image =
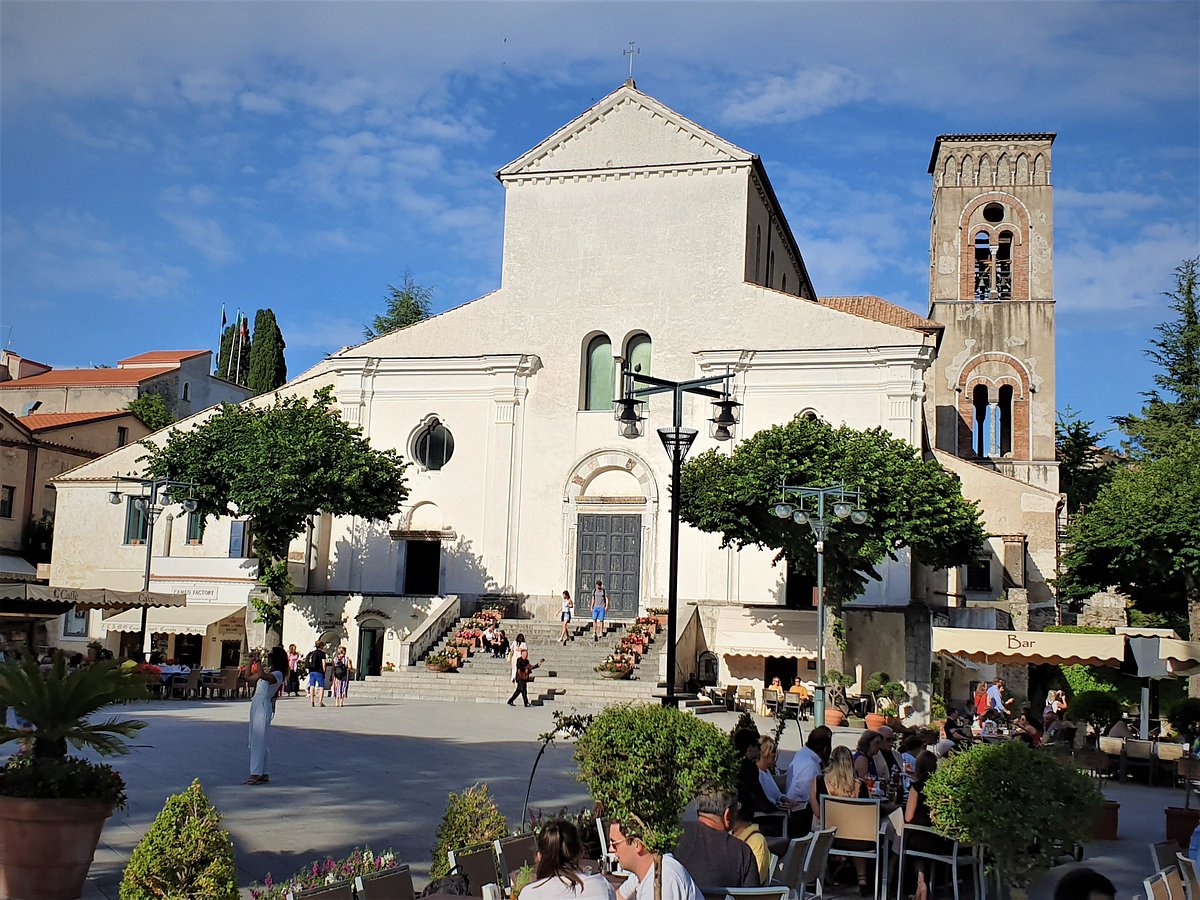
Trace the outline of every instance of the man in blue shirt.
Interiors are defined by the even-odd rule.
[[[1004,680],[998,676],[993,681],[987,692],[988,700],[988,708],[995,710],[1004,717],[1008,718],[1010,714],[1008,707],[1012,704],[1013,700],[1010,698],[1006,700],[1003,698]]]

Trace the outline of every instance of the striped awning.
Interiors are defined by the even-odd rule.
[[[210,627],[229,617],[247,612],[245,606],[198,603],[187,607],[149,610],[147,616],[147,632],[152,633],[192,634],[205,635]],[[140,632],[142,610],[129,610],[118,615],[105,619],[100,623],[105,631]]]
[[[1125,659],[1126,639],[1124,635],[1015,631],[938,627],[932,629],[932,651],[988,664],[1042,664],[1065,665],[1081,664],[1120,667]]]
[[[186,605],[186,594],[145,591],[119,591],[106,588],[73,588],[14,582],[10,583],[0,583],[0,610],[11,604],[15,606],[35,604],[62,606],[61,612],[73,607],[84,609],[126,609],[136,607],[181,607]]]
[[[725,656],[773,657],[813,659],[817,656],[816,613],[771,606],[751,607],[738,606],[721,608],[715,635],[715,650]]]

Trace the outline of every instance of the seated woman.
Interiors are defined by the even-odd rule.
[[[833,748],[829,763],[823,774],[814,779],[809,795],[813,813],[814,828],[820,828],[821,798],[825,796],[848,798],[866,798],[868,794],[866,784],[856,776],[854,758],[847,747],[841,746]],[[860,894],[865,896],[868,891],[866,876],[866,858],[854,856],[853,861]],[[868,842],[835,838],[831,851],[835,856],[838,849],[853,850],[868,849]]]
[[[545,825],[538,837],[535,861],[535,880],[521,890],[521,896],[534,900],[615,900],[614,889],[602,874],[592,875],[583,873],[580,868],[582,845],[578,830],[572,823],[559,819]]]
[[[932,827],[929,809],[924,796],[925,785],[937,768],[938,762],[937,757],[928,751],[924,751],[917,756],[915,772],[904,813],[904,823],[925,827]],[[910,832],[903,837],[906,848],[941,855],[952,853],[953,843],[946,838],[921,832]],[[926,860],[917,858],[912,861],[918,881],[914,900],[928,900],[928,887],[925,880]]]
[[[509,641],[502,628],[497,628],[495,637],[492,648],[492,653],[493,657],[503,658],[508,655],[510,645]]]
[[[764,735],[759,738],[760,751],[757,763],[759,784],[764,794],[777,809],[785,798],[775,778],[775,766],[778,756],[776,741],[770,735]]]
[[[1014,736],[1022,740],[1035,747],[1042,743],[1042,732],[1035,722],[1031,721],[1024,713],[1014,721]]]
[[[886,778],[886,773],[879,772],[876,761],[876,757],[884,743],[883,737],[877,732],[872,730],[866,730],[860,736],[856,749],[852,755],[854,763],[854,769],[856,776],[870,787],[872,782],[878,782]]]

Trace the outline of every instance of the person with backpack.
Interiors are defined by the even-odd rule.
[[[331,669],[332,678],[331,682],[332,694],[335,708],[344,706],[345,700],[348,695],[348,687],[352,665],[347,655],[347,650],[345,646],[340,646],[332,662]]]
[[[592,606],[593,638],[594,642],[598,641],[604,630],[606,614],[609,606],[609,599],[601,579],[596,579],[595,586],[591,594]]]
[[[308,673],[307,691],[310,701],[310,706],[324,706],[325,680],[325,671],[327,656],[323,649],[323,643],[317,639],[313,649],[306,655],[305,662]]]

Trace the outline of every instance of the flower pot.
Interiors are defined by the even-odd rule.
[[[1200,808],[1165,807],[1165,839],[1175,841],[1183,850],[1188,847],[1192,833],[1200,823]]]
[[[1119,810],[1120,805],[1117,801],[1105,800],[1093,826],[1093,838],[1097,840],[1118,840]]]
[[[602,670],[599,673],[602,678],[614,680],[618,680],[627,679],[631,673],[631,670]]]
[[[886,716],[876,713],[868,713],[865,717],[865,725],[867,730],[877,730],[882,726],[886,724]]]
[[[104,824],[113,811],[112,804],[102,801],[0,797],[0,898],[7,900],[75,900],[81,896]]]
[[[839,727],[844,725],[846,718],[844,713],[839,709],[835,707],[825,709],[825,725],[829,727]]]

